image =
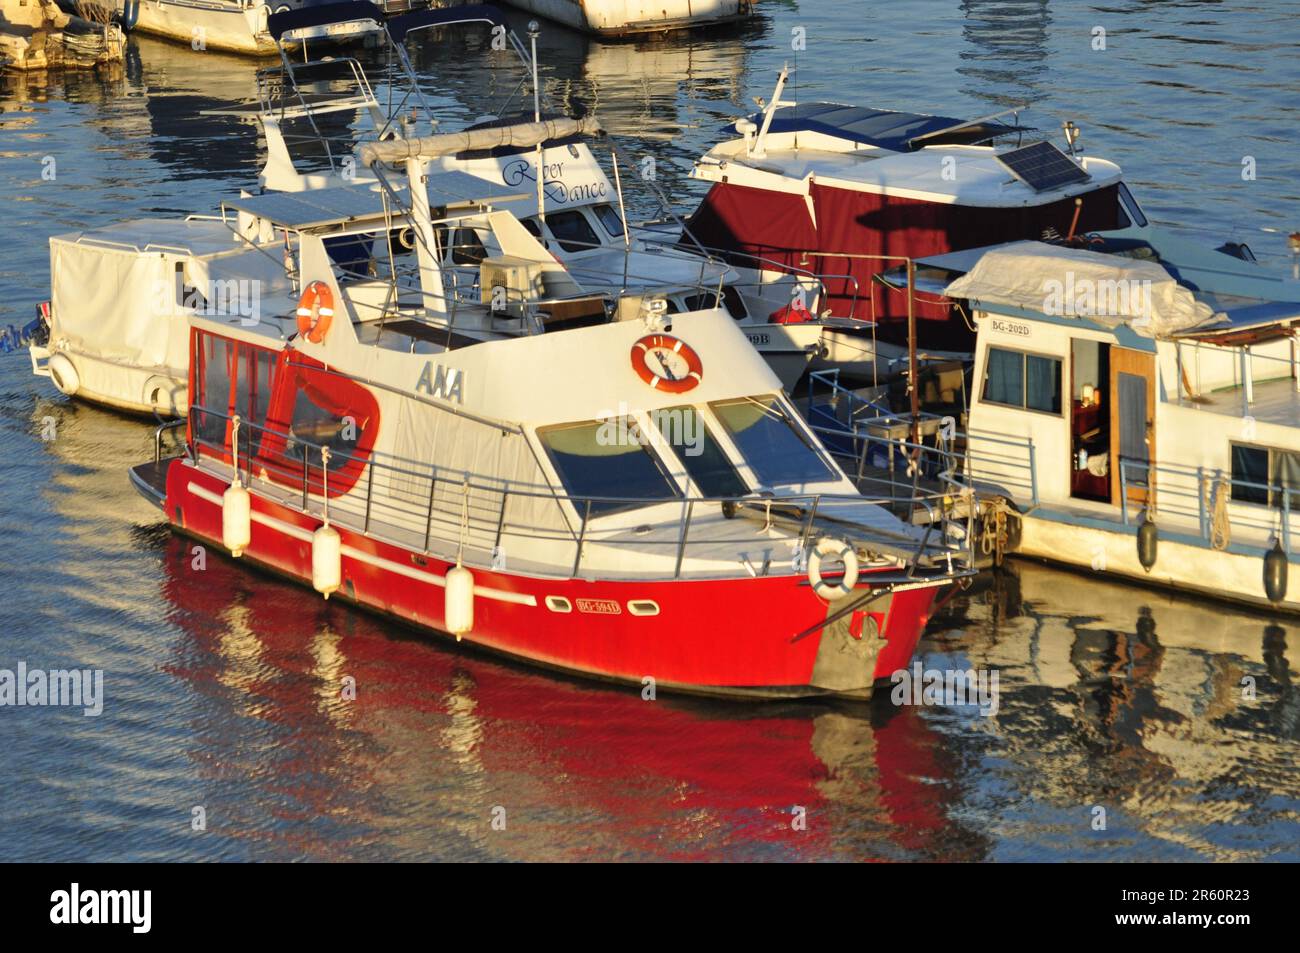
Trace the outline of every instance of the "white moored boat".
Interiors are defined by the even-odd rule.
[[[1007,506],[988,510],[988,543],[1007,552],[1240,602],[1300,611],[1300,588],[1287,582],[1298,547],[1296,517],[1300,496],[1300,359],[1293,330],[1300,324],[1300,281],[1149,228],[1063,246],[1025,241],[920,260],[917,286],[967,303],[978,331],[967,432],[948,434],[962,453],[961,475],[986,497],[1000,498]]]
[[[294,48],[309,40],[316,43],[350,40],[378,30],[384,13],[392,4],[381,4],[380,19],[365,24],[356,22],[296,29],[279,38],[273,38],[268,29],[268,21],[273,12],[293,12],[304,6],[304,0],[117,0],[118,12],[125,27],[189,44],[196,50],[213,50],[263,56],[279,55],[281,45]],[[404,2],[396,5],[397,10],[409,9],[410,3]]]
[[[509,5],[544,17],[574,29],[603,36],[626,36],[705,27],[738,22],[750,16],[754,10],[755,0],[505,0]]]
[[[593,282],[596,276],[655,276],[672,313],[701,306],[688,289],[700,284],[700,272],[717,277],[723,303],[789,390],[823,347],[819,332],[786,323],[797,290],[811,303],[823,295],[824,281],[806,269],[769,270],[764,276],[727,265],[693,240],[679,241],[683,223],[675,217],[654,227],[625,225],[620,190],[642,181],[634,166],[608,139],[600,140],[622,172],[619,184],[612,182],[597,159],[588,136],[544,143],[541,150],[508,142],[510,126],[547,115],[518,113],[524,103],[502,102],[499,116],[471,125],[467,131],[480,132],[478,148],[437,158],[432,167],[481,179],[477,192],[502,188],[527,192],[508,205],[569,269]],[[359,62],[344,58],[298,63],[285,56],[283,67],[259,73],[260,101],[219,111],[259,121],[267,146],[267,161],[259,181],[265,190],[296,191],[367,178],[357,166],[355,149],[367,142],[439,127],[407,58],[404,43],[412,32],[473,23],[507,29],[499,11],[486,4],[422,11],[389,21],[385,36],[406,83],[398,100],[409,110],[399,122],[378,100]],[[327,4],[273,20],[272,34],[278,34],[277,22],[322,22],[359,15],[362,3]],[[319,135],[331,115],[340,111],[360,116],[352,150]],[[526,70],[532,66],[529,54],[511,31],[505,32],[511,48]],[[863,323],[826,318],[822,327],[860,331]],[[328,159],[328,168],[310,165],[322,155]],[[661,193],[655,197],[671,213]]]

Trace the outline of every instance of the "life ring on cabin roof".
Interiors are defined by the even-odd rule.
[[[334,314],[332,292],[325,282],[317,280],[310,283],[304,290],[300,298],[297,310],[297,326],[300,334],[316,344],[322,342],[327,334]]]
[[[637,340],[631,349],[631,362],[634,370],[644,383],[657,390],[667,393],[683,393],[696,387],[702,380],[702,362],[696,351],[679,338],[665,334],[649,334]]]

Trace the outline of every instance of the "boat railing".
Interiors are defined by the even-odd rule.
[[[506,545],[520,541],[541,543],[551,553],[562,547],[572,554],[572,561],[547,558],[544,566],[530,567],[541,574],[579,575],[592,549],[634,551],[639,559],[637,579],[680,579],[688,557],[725,562],[736,559],[753,576],[806,570],[807,560],[821,536],[843,537],[858,548],[895,558],[901,568],[890,576],[891,585],[961,578],[973,572],[972,527],[950,515],[957,486],[926,489],[907,477],[893,482],[878,476],[869,494],[753,494],[741,497],[627,497],[566,494],[547,484],[531,485],[375,452],[360,454],[232,415],[193,405],[188,414],[188,455],[195,464],[205,459],[228,469],[235,460],[244,486],[257,481],[270,498],[313,517],[322,516],[374,538],[423,553],[501,568]],[[676,515],[653,526],[612,525],[599,517],[611,512],[672,505]],[[875,507],[908,517],[906,524],[866,517],[862,507]],[[273,453],[262,450],[268,440],[285,449]]]
[[[1129,527],[1146,518],[1174,532],[1182,530],[1212,549],[1226,549],[1235,540],[1241,545],[1266,548],[1275,538],[1289,556],[1295,553],[1292,495],[1300,495],[1300,487],[1238,479],[1216,467],[1158,464],[1122,457],[1119,462],[1120,522]]]
[[[1036,449],[1032,439],[974,430],[958,430],[956,418],[923,412],[914,419],[911,414],[891,412],[887,407],[845,390],[840,406],[848,410],[842,416],[838,410],[824,410],[810,403],[808,419],[822,441],[843,462],[845,470],[859,479],[883,472],[893,475],[902,472],[988,496],[1000,496],[1029,509],[1039,504],[1039,484],[1036,469]]]
[[[818,272],[784,263],[760,255],[704,245],[694,241],[689,245],[657,228],[655,223],[630,226],[630,233],[645,245],[660,245],[692,255],[692,248],[702,250],[712,258],[726,264],[782,273],[814,284],[817,300],[825,301],[827,283],[833,281],[843,282],[847,288],[852,288],[850,314],[855,314],[861,285],[855,275]],[[733,287],[762,289],[766,284],[760,280],[751,282],[740,281],[731,283]],[[739,265],[738,259],[746,261],[747,265]]]

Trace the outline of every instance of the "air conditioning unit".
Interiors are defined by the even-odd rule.
[[[482,303],[497,312],[520,313],[524,302],[544,298],[543,263],[511,256],[486,257],[480,264],[480,290]]]

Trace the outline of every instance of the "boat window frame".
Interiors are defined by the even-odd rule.
[[[1286,493],[1292,498],[1291,507],[1292,512],[1300,507],[1300,481],[1292,488],[1279,483],[1281,490],[1274,491],[1275,454],[1291,454],[1300,460],[1300,450],[1270,445],[1229,439],[1228,475],[1234,485],[1230,485],[1230,501],[1237,504],[1266,508],[1279,511],[1283,509],[1282,493]],[[1261,481],[1246,480],[1244,476],[1239,477],[1236,469],[1235,451],[1239,449],[1266,453],[1266,466],[1265,479]],[[1263,501],[1242,498],[1237,495],[1238,489],[1234,482],[1239,480],[1252,483],[1261,482],[1268,488],[1262,491],[1254,487],[1241,487],[1242,492],[1264,492],[1267,500]]]
[[[681,403],[669,407],[647,410],[645,415],[657,436],[650,441],[653,445],[661,442],[666,451],[662,455],[670,462],[680,467],[681,478],[685,480],[688,493],[703,498],[729,499],[742,497],[753,493],[754,481],[746,478],[746,471],[753,477],[753,470],[725,431],[721,421],[715,418],[710,407],[706,404]],[[705,439],[712,442],[728,465],[740,488],[740,492],[732,496],[720,496],[705,491],[691,471],[683,453],[678,451],[656,418],[656,414],[681,410],[690,408],[704,429]]]
[[[593,504],[589,521],[625,515],[668,504],[679,505],[687,495],[686,489],[666,458],[655,445],[659,440],[646,431],[640,413],[627,413],[583,420],[559,422],[537,426],[533,430],[545,460],[554,474],[561,494],[560,499],[572,509],[580,525],[587,510],[586,504],[589,497],[576,493],[565,477],[565,471],[558,463],[546,435],[556,431],[584,427],[598,427],[612,423],[616,425],[621,420],[632,426],[644,436],[634,444],[650,458],[655,468],[673,493],[662,498],[644,497],[631,498],[625,503]]]
[[[551,239],[557,243],[563,251],[569,254],[574,254],[606,247],[607,243],[600,241],[600,234],[583,207],[573,207],[564,209],[553,210],[547,213],[546,221],[547,231]],[[561,238],[555,233],[553,222],[562,216],[576,215],[585,225],[591,235],[592,241],[588,242],[578,241],[571,238]],[[570,248],[570,244],[576,244],[578,247]]]
[[[775,391],[756,394],[715,398],[702,405],[719,428],[717,435],[729,451],[733,462],[743,475],[748,475],[751,492],[759,490],[772,490],[795,485],[806,487],[830,483],[840,483],[846,479],[843,472],[812,429],[783,394]],[[773,485],[764,481],[724,420],[717,412],[715,405],[757,400],[771,398],[781,411],[790,428],[826,470],[824,479],[809,479],[796,482],[786,481]]]
[[[1067,400],[1065,392],[1063,372],[1067,361],[1062,355],[1039,351],[1035,351],[991,343],[985,346],[984,360],[982,365],[978,391],[980,404],[1040,415],[1057,419],[1064,419]],[[1020,404],[1012,404],[988,398],[984,395],[987,387],[990,355],[993,349],[1022,356],[1022,400]],[[1044,410],[1027,405],[1028,389],[1027,360],[1030,357],[1054,361],[1057,366],[1057,391],[1059,406],[1057,411]]]

